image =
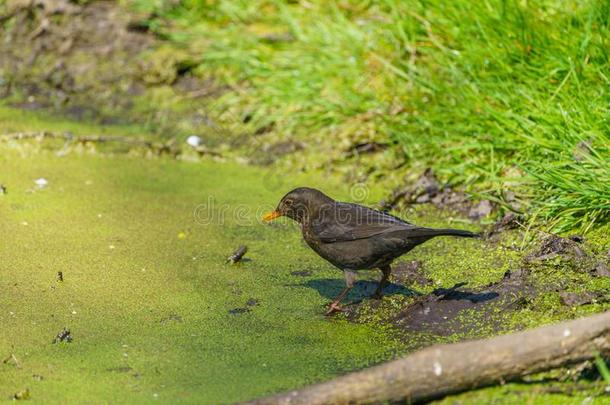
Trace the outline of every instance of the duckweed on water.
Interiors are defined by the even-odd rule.
[[[570,308],[561,303],[559,290],[578,292],[610,290],[609,278],[592,276],[582,261],[575,263],[569,256],[530,262],[524,260],[536,247],[523,244],[523,235],[517,230],[505,233],[496,241],[440,238],[416,249],[403,260],[419,259],[424,276],[432,281],[432,285],[400,286],[380,303],[368,299],[376,273],[364,273],[358,286],[350,297],[360,311],[355,319],[322,317],[324,307],[342,286],[342,275],[301,243],[298,228],[288,221],[266,226],[256,221],[288,188],[309,183],[349,200],[348,192],[328,177],[323,181],[315,174],[299,175],[270,186],[268,171],[230,163],[182,162],[162,157],[143,159],[141,155],[96,153],[92,150],[74,150],[66,156],[35,142],[0,144],[0,182],[11,191],[0,199],[0,225],[1,323],[6,332],[0,338],[0,357],[19,359],[0,366],[0,395],[8,399],[28,386],[31,398],[51,402],[84,402],[97,397],[109,402],[179,401],[191,403],[215,403],[242,400],[327,379],[429,345],[498,333],[478,311],[465,309],[453,321],[478,328],[443,336],[424,330],[406,335],[389,320],[421,296],[465,282],[473,290],[500,281],[506,272],[526,267],[538,294],[510,313],[496,314],[507,331],[608,310],[607,301]],[[551,392],[548,384],[533,385],[511,384],[460,395],[457,400],[484,402],[499,395],[509,403],[525,398],[555,401],[601,393],[595,380],[574,394],[568,382]],[[588,234],[582,248],[593,263],[603,259],[608,249],[607,226]],[[420,209],[398,213],[416,223],[431,226],[451,225],[457,219]],[[248,260],[234,267],[225,263],[227,256],[240,242],[249,245]],[[51,344],[53,337],[66,326],[75,340],[69,344]],[[44,189],[35,187],[34,180],[43,178],[49,181]],[[373,204],[380,194],[373,190],[368,201]],[[58,284],[57,273],[61,271],[64,281]],[[62,130],[62,123],[55,121],[55,130]],[[247,308],[240,313],[230,313],[235,308]]]

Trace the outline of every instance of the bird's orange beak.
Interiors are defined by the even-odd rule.
[[[277,210],[275,210],[273,211],[268,213],[263,216],[263,220],[266,221],[270,221],[283,215]]]

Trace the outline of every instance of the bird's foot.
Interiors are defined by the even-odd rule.
[[[336,312],[346,312],[347,310],[340,306],[341,305],[337,302],[332,302],[329,306],[326,312],[325,311],[325,316],[328,316]]]

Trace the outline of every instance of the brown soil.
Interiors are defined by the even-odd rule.
[[[82,5],[64,0],[48,0],[18,1],[9,1],[3,29],[0,50],[0,67],[5,84],[2,94],[21,100],[14,103],[16,107],[31,109],[47,108],[62,109],[70,118],[83,119],[104,119],[104,105],[117,109],[128,109],[132,107],[130,95],[135,95],[142,91],[136,80],[139,54],[150,47],[154,39],[150,34],[128,30],[129,16],[112,2],[96,1]]]
[[[115,2],[105,1],[74,2],[67,0],[10,0],[5,10],[0,9],[0,99],[5,98],[12,107],[31,110],[44,110],[76,120],[91,121],[106,125],[137,123],[148,125],[165,138],[179,135],[175,123],[181,121],[192,122],[195,134],[197,128],[209,132],[209,118],[200,113],[206,97],[216,97],[226,90],[209,78],[202,79],[192,74],[191,70],[196,64],[196,57],[187,50],[171,48],[147,29],[147,16],[130,13]],[[186,102],[188,106],[180,113],[159,105],[151,105],[155,90],[166,91],[171,87],[170,94]],[[205,121],[199,125],[196,120]]]
[[[536,290],[528,279],[528,270],[519,270],[515,272],[507,272],[500,281],[481,288],[471,289],[465,288],[465,283],[461,283],[447,289],[441,288],[435,290],[430,294],[421,296],[393,317],[391,321],[397,327],[406,332],[424,332],[442,336],[447,336],[457,333],[471,333],[483,328],[491,328],[496,331],[502,330],[503,315],[507,312],[523,307],[532,298],[536,295]],[[465,316],[467,310],[477,311],[476,315],[470,312]]]

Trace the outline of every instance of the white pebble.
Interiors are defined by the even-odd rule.
[[[569,337],[571,335],[571,331],[569,329],[565,329],[563,333],[564,338],[565,337]]]
[[[35,184],[39,187],[37,188],[44,188],[48,185],[48,181],[44,178],[39,178],[35,180]]]
[[[197,147],[201,145],[202,141],[202,140],[199,136],[193,135],[192,135],[188,137],[186,141],[187,143],[188,144],[193,147]]]

